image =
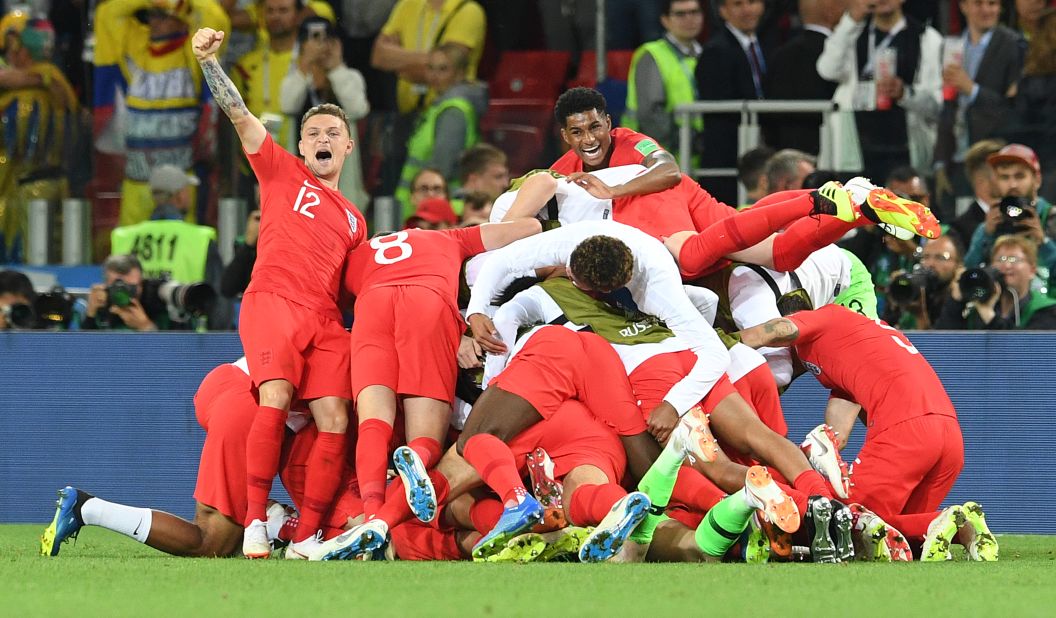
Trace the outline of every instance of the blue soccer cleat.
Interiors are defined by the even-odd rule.
[[[533,526],[542,520],[544,513],[544,507],[533,497],[527,494],[521,503],[513,507],[508,507],[504,509],[500,518],[494,528],[473,547],[472,556],[475,561],[481,561],[500,550],[506,547],[509,540],[527,531]]]
[[[407,446],[401,446],[394,451],[393,458],[395,469],[401,478],[404,485],[406,500],[413,514],[422,522],[431,522],[436,516],[438,511],[435,491],[426,469],[418,454]]]
[[[57,507],[51,524],[46,528],[41,537],[41,555],[48,556],[56,556],[59,552],[60,544],[71,538],[75,538],[84,524],[80,516],[78,505],[79,494],[87,495],[71,486],[67,486],[58,491]]]
[[[600,562],[608,560],[618,553],[628,537],[647,515],[651,506],[651,500],[643,492],[632,492],[617,502],[606,516],[584,541],[579,551],[580,562]]]
[[[383,520],[375,519],[352,528],[338,536],[320,544],[318,548],[307,557],[312,561],[351,560],[372,559],[377,552],[384,549],[388,541],[388,526]]]

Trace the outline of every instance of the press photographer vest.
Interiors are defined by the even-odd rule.
[[[175,220],[154,220],[114,229],[111,236],[112,255],[131,254],[136,256],[141,263],[145,278],[166,278],[184,283],[204,281],[209,242],[216,242],[216,229]]]
[[[633,314],[621,311],[604,302],[595,299],[575,287],[571,281],[562,277],[549,279],[539,284],[561,309],[564,315],[550,324],[564,324],[568,322],[589,327],[591,331],[613,344],[633,345],[644,343],[658,343],[673,336],[673,332],[655,317],[639,313]]]

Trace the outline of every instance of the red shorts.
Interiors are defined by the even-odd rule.
[[[302,510],[308,462],[312,448],[318,435],[318,430],[314,424],[310,424],[295,435],[285,440],[280,461],[280,479],[298,509]],[[336,536],[347,523],[348,519],[363,513],[363,504],[359,496],[358,481],[351,465],[345,465],[336,498],[330,510],[324,517],[322,523],[325,538]],[[349,453],[355,453],[353,436],[349,435]]]
[[[610,482],[619,483],[626,469],[626,458],[624,449],[617,435],[608,427],[596,420],[582,403],[568,399],[552,417],[527,429],[512,439],[509,445],[522,476],[527,472],[526,456],[539,447],[544,448],[555,465],[554,476],[559,479],[578,466],[589,465],[599,468],[605,473]]]
[[[242,370],[230,364],[224,364],[212,370],[202,382],[194,398],[195,412],[198,422],[207,431],[200,460],[194,497],[197,502],[214,508],[229,518],[240,523],[244,521],[247,509],[246,486],[246,437],[258,408],[249,376]]]
[[[936,510],[952,488],[964,465],[964,452],[963,439],[957,418],[948,416],[931,414],[906,420],[867,438],[852,468],[850,501],[860,503],[885,518],[890,515],[931,512]]]
[[[609,343],[594,333],[577,333],[561,326],[547,326],[536,331],[500,374],[491,380],[490,385],[517,395],[528,401],[544,419],[552,418],[567,400],[576,399],[583,403],[595,417],[613,428],[619,435],[635,435],[648,430],[624,375],[623,365]]]
[[[698,361],[697,355],[689,349],[684,351],[659,354],[650,358],[638,366],[629,376],[633,393],[645,419],[661,403],[671,388],[689,373]],[[709,413],[716,404],[727,396],[737,392],[725,373],[700,403]]]
[[[455,531],[442,531],[429,525],[413,521],[398,525],[391,529],[391,541],[396,555],[402,560],[463,560],[467,558],[461,553]]]
[[[363,388],[372,385],[386,386],[398,394],[421,396],[448,402],[453,401],[457,370],[457,352],[464,326],[462,319],[448,301],[429,288],[411,285],[375,287],[357,298],[355,308],[356,315],[351,331],[351,378],[353,395],[357,397]]]
[[[267,380],[282,379],[294,384],[297,398],[307,400],[328,396],[336,396],[351,400],[351,387],[349,383],[349,354],[348,335],[340,323],[278,295],[264,292],[255,292],[244,295],[241,306],[239,322],[239,332],[254,385],[258,386]]]

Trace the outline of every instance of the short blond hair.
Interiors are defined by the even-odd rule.
[[[339,118],[345,124],[348,135],[352,136],[351,122],[347,115],[340,106],[330,103],[324,103],[312,107],[303,115],[300,125],[300,131],[303,132],[306,121],[310,118],[317,115],[330,115]]]
[[[1007,247],[1018,248],[1023,252],[1032,267],[1037,267],[1038,249],[1037,244],[1032,240],[1024,236],[1015,234],[999,236],[995,241],[991,253],[991,262],[993,262],[994,258],[999,250]]]

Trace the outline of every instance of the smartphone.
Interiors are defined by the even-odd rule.
[[[322,40],[326,38],[326,34],[327,28],[325,23],[309,23],[307,29],[309,39],[318,40]]]

